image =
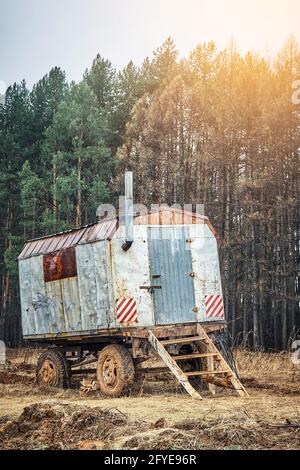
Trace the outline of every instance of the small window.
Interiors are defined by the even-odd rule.
[[[46,282],[58,280],[77,276],[76,255],[74,246],[54,253],[44,255],[43,258],[44,280]]]

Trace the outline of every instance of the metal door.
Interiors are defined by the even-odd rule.
[[[153,297],[155,316],[155,323],[160,325],[192,322],[196,322],[196,312],[193,310],[195,306],[194,284],[193,279],[191,252],[188,246],[187,239],[189,238],[185,227],[171,226],[173,227],[149,227],[148,231],[151,285],[157,288],[151,289]]]

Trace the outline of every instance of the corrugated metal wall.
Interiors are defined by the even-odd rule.
[[[166,227],[161,226],[156,228],[151,226],[148,230],[148,237],[152,284],[161,287],[158,289],[153,289],[153,298],[156,324],[160,325],[192,322],[196,321],[195,303],[194,288],[194,284],[192,274],[192,267],[191,252],[187,241],[189,237],[189,232],[188,227],[182,227],[178,226]]]
[[[76,249],[78,280],[82,323],[81,327],[83,331],[109,327],[110,323],[110,317],[111,295],[110,289],[111,283],[108,269],[109,263],[109,242],[105,239],[104,241],[88,244],[78,245]]]
[[[51,333],[68,333],[93,330],[110,327],[110,311],[111,301],[109,265],[109,242],[105,240],[97,243],[78,245],[76,249],[77,272],[78,276],[46,282],[44,280],[43,255],[19,260],[20,287],[21,293],[22,323],[24,336],[37,335],[43,335]]]
[[[19,270],[20,292],[21,303],[22,319],[22,328],[24,336],[36,333],[36,325],[33,307],[32,297],[31,276],[31,258],[19,261]]]

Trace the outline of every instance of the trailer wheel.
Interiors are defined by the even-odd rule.
[[[125,393],[134,379],[135,370],[133,360],[127,349],[123,345],[112,344],[102,349],[98,357],[97,374],[97,378],[101,391],[108,396],[116,397]]]
[[[66,360],[63,353],[57,349],[49,349],[40,355],[37,362],[36,373],[36,380],[38,385],[42,385],[55,387],[60,388],[70,388],[70,369],[69,365]]]

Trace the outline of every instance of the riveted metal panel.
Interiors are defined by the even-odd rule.
[[[92,244],[94,257],[96,284],[96,296],[98,309],[97,322],[98,328],[103,327],[107,328],[110,326],[111,318],[111,307],[112,303],[111,284],[111,280],[109,264],[110,263],[109,242],[108,240],[103,240]]]
[[[41,256],[30,258],[31,266],[31,279],[32,299],[32,303],[34,311],[36,330],[37,333],[42,334],[49,332],[51,329],[52,323],[49,309],[49,305],[44,281],[43,270],[43,257]]]
[[[48,332],[55,333],[60,333],[65,331],[66,326],[64,317],[63,302],[62,293],[61,280],[54,281],[45,283],[46,297],[48,308],[49,315],[49,319],[47,322],[48,329],[47,327]]]
[[[80,331],[82,328],[81,313],[79,297],[78,288],[78,277],[70,277],[72,278],[61,279],[61,286],[62,296],[65,327],[65,332]]]
[[[150,326],[154,325],[153,303],[152,294],[147,288],[151,283],[149,260],[147,226],[136,225],[133,227],[134,241],[132,246],[126,253],[122,248],[122,244],[125,239],[125,226],[120,226],[115,236],[111,242],[112,275],[113,283],[113,299],[112,303],[113,311],[113,317],[115,325],[119,327],[120,323],[116,318],[115,308],[117,299],[122,297],[127,298],[132,298],[136,301],[137,313],[136,322],[130,326]]]
[[[78,276],[79,294],[82,317],[82,328],[85,330],[96,329],[97,325],[97,312],[96,289],[95,267],[94,264],[93,247],[89,243],[81,246],[76,247],[77,270]]]
[[[107,260],[105,253],[107,250],[107,241],[103,241],[95,244],[89,244],[77,245],[76,250],[78,280],[79,292],[82,320],[82,326],[83,330],[91,330],[103,327],[107,327],[108,321],[109,304],[107,270]]]
[[[24,259],[19,262],[19,269],[20,291],[21,304],[22,320],[22,330],[24,336],[28,335],[32,335],[36,333],[36,329],[34,312],[32,300],[31,275],[31,259]]]
[[[44,283],[43,270],[43,257],[39,256],[28,259],[20,260],[19,264],[20,276],[20,286],[23,332],[24,336],[39,334],[61,333],[67,331],[72,331],[74,327],[68,328],[71,323],[70,319],[70,307],[71,299],[78,298],[78,290],[75,277],[71,280],[55,281]],[[75,311],[80,313],[79,306],[79,300],[77,303]],[[76,285],[71,286],[73,280]],[[64,281],[64,286],[60,283]]]
[[[218,321],[218,318],[208,318],[205,311],[205,295],[222,295],[222,291],[217,242],[213,234],[207,225],[201,226],[190,226],[190,245],[191,249],[193,270],[195,274],[194,281],[196,305],[198,309],[197,318],[198,322]]]
[[[196,321],[196,314],[194,310],[195,304],[194,287],[193,283],[191,253],[186,244],[186,240],[189,236],[188,227],[181,226],[161,227],[148,228],[149,251],[152,280],[150,284],[162,287],[159,289],[153,289],[153,294],[156,324],[170,324]]]

